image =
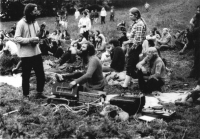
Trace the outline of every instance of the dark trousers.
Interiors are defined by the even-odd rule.
[[[29,95],[29,87],[30,89],[29,81],[32,68],[35,72],[36,77],[37,81],[37,90],[38,92],[42,92],[44,87],[45,81],[45,76],[44,72],[43,63],[41,55],[37,55],[37,56],[22,58],[21,57],[22,65],[22,85],[23,95],[25,96]]]
[[[136,67],[136,65],[139,61],[139,54],[140,54],[142,50],[142,46],[140,44],[136,49],[132,49],[130,48],[128,53],[127,62],[126,69],[127,73],[126,73],[127,75],[132,77],[133,78],[137,78]]]
[[[111,14],[110,17],[110,21],[114,21],[114,14]]]
[[[140,70],[138,72],[138,81],[140,90],[144,91],[146,93],[152,93],[152,91],[161,91],[161,88],[164,84],[164,82],[160,79],[157,80],[153,78],[149,79],[146,80],[146,82],[144,78],[145,74]],[[150,74],[146,74],[147,76]]]
[[[105,16],[101,16],[101,24],[105,24]]]
[[[194,44],[195,44],[194,55],[194,65],[193,66],[190,74],[191,76],[197,78],[195,79],[199,79],[200,77],[200,41],[195,41]]]

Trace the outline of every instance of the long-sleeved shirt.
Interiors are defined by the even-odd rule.
[[[86,83],[86,86],[92,90],[97,90],[103,88],[105,85],[105,83],[102,70],[102,66],[100,60],[95,56],[91,56],[89,59],[89,60],[86,73],[84,75],[79,78],[75,80],[77,84],[82,84]]]
[[[85,33],[83,32],[87,31],[91,29],[91,22],[90,18],[86,17],[82,17],[79,21],[78,26],[80,29],[80,33]]]
[[[137,45],[142,44],[142,43],[145,38],[146,30],[146,26],[143,20],[141,18],[137,20],[132,24],[132,26],[131,31],[128,36],[129,36],[129,40],[131,40],[133,44],[133,45]]]
[[[36,37],[37,34],[40,30],[40,28],[36,20],[35,22],[31,24],[27,24],[26,20],[24,19],[26,18],[22,18],[17,24],[15,35],[14,37],[16,42],[19,44],[18,47],[18,56],[21,57],[30,57],[35,56],[41,54],[40,47],[39,49],[39,44],[37,44],[33,46],[30,42],[31,41],[29,41],[31,37]]]

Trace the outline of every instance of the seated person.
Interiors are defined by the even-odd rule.
[[[155,44],[153,40],[145,40],[142,45],[142,51],[140,55],[139,54],[140,61],[144,58],[146,57],[148,50],[149,47],[155,47]]]
[[[169,29],[168,28],[164,28],[162,32],[162,34],[161,39],[157,39],[157,45],[160,50],[162,50],[164,48],[172,48],[172,38],[169,32]]]
[[[122,47],[123,42],[128,40],[128,38],[126,34],[126,32],[122,31],[121,30],[122,35],[118,40],[120,43],[120,47]]]
[[[111,63],[109,67],[103,67],[103,72],[107,72],[112,71],[120,72],[124,70],[125,62],[125,55],[122,49],[119,44],[119,41],[114,39],[112,40],[110,40],[108,44],[109,44],[112,49],[110,53],[112,54],[110,54],[111,56],[111,61],[112,59]]]
[[[187,97],[181,100],[175,102],[176,105],[186,105],[191,106],[192,104],[199,103],[198,99],[200,98],[200,78],[197,83],[197,85],[193,90],[193,91],[189,93]]]
[[[98,30],[96,30],[95,33],[95,41],[97,41],[96,38],[97,40],[98,36],[101,36],[103,44],[104,43],[106,42],[106,39],[104,35]]]
[[[85,70],[85,74],[84,74],[70,83],[71,88],[72,87],[78,84],[83,85],[83,91],[97,90],[101,91],[103,90],[105,85],[105,81],[103,75],[101,63],[99,59],[95,56],[95,49],[93,45],[89,42],[86,42],[82,44],[81,49],[82,51],[83,67],[84,65],[83,69]],[[59,80],[63,80],[63,78],[68,77],[68,74],[58,74],[58,76]]]
[[[183,54],[187,48],[191,47],[192,45],[192,41],[189,29],[187,29],[183,31],[179,31],[176,33],[175,40],[176,38],[175,43],[175,47],[181,47],[181,51],[180,49],[179,54]]]
[[[101,60],[102,66],[110,66],[111,61],[111,57],[110,53],[112,48],[110,45],[106,44],[106,50],[103,54],[102,52]]]
[[[165,79],[166,75],[166,70],[165,65],[161,58],[159,56],[156,48],[155,47],[151,47],[148,49],[148,53],[146,57],[136,65],[137,69],[139,70],[138,72],[138,76],[139,86],[140,90],[144,92],[145,93],[152,93],[152,91],[161,91],[161,88],[164,84]]]
[[[96,45],[95,36],[93,35],[89,35],[88,37],[88,41],[92,43],[94,46],[96,50]]]
[[[59,64],[59,66],[63,65],[65,62],[70,63],[74,63],[76,60],[76,56],[79,50],[78,49],[78,43],[76,42],[72,42],[71,45],[67,50],[67,51],[55,62]]]
[[[105,52],[105,48],[106,42],[104,42],[102,37],[100,36],[99,35],[96,39],[96,48],[97,54],[96,54],[98,58],[101,58],[102,53]]]

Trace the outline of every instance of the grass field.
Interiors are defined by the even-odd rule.
[[[20,98],[22,93],[21,88],[17,89],[11,86],[5,85],[6,86],[0,87],[0,135],[11,136],[16,139],[20,135],[25,136],[25,138],[50,138],[48,139],[56,138],[78,138],[83,139],[87,138],[91,139],[98,138],[140,139],[149,136],[156,139],[200,139],[200,106],[189,107],[177,106],[171,104],[164,106],[177,111],[173,119],[169,121],[157,120],[151,123],[140,122],[131,117],[129,123],[125,122],[120,123],[100,117],[95,111],[99,110],[92,107],[87,116],[83,116],[71,113],[65,110],[61,110],[53,114],[49,107],[42,107],[43,101],[38,101],[34,100],[29,102],[21,102]],[[188,25],[190,19],[195,12],[196,6],[200,4],[199,0],[149,0],[151,7],[150,11],[147,13],[141,5],[137,5],[142,12],[142,16],[145,20],[149,29],[155,26],[160,30],[164,27],[169,27],[172,34],[177,30],[185,29]],[[179,90],[189,90],[195,86],[196,82],[195,80],[186,78],[189,74],[192,64],[193,52],[188,50],[186,55],[178,55],[178,50],[173,50],[171,51],[166,51],[162,52],[162,56],[166,58],[169,62],[169,67],[173,70],[170,81],[166,86],[166,92],[173,92]],[[107,23],[103,26],[98,23],[94,25],[93,29],[99,29],[105,35],[108,40],[111,38],[115,38],[119,36],[119,34],[116,29],[116,25],[123,20],[129,24],[128,13],[129,8],[121,8],[116,10],[116,22],[109,22],[107,17],[106,19]],[[73,16],[69,16],[69,25],[68,30],[72,37],[75,38],[78,32],[77,21],[75,21]],[[55,29],[54,24],[55,18],[52,17],[38,18],[39,25],[40,24],[45,21],[47,25],[47,29],[51,32]],[[106,86],[105,90],[108,94],[117,93],[122,91],[112,86]],[[0,25],[1,29],[8,30],[16,21],[10,22],[1,22]],[[52,83],[47,79],[44,93],[49,94]],[[14,114],[4,117],[1,114],[11,111],[19,108],[19,113]],[[34,94],[35,92],[35,86],[29,93]],[[35,80],[34,78],[31,83],[35,85]],[[184,86],[187,82],[188,86]],[[138,115],[136,117],[137,120]]]

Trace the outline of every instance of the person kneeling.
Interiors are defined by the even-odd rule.
[[[152,93],[152,91],[161,91],[161,87],[164,85],[164,81],[166,76],[166,70],[165,65],[161,58],[159,57],[157,49],[154,47],[150,47],[149,49],[148,47],[148,52],[146,57],[140,62],[136,66],[138,70],[138,76],[139,86],[140,90],[144,92],[145,93]],[[145,66],[147,67],[144,67]]]
[[[70,83],[70,87],[73,87],[78,84],[81,85],[83,85],[83,91],[87,91],[96,90],[103,91],[105,84],[106,83],[103,76],[102,68],[100,60],[95,56],[95,49],[93,45],[89,42],[86,42],[82,44],[81,48],[82,52],[83,66],[85,70],[85,74],[78,76],[80,77],[76,79],[71,82]],[[59,81],[60,80],[64,80],[62,79],[66,77],[69,75],[65,74],[67,75],[58,74]]]

